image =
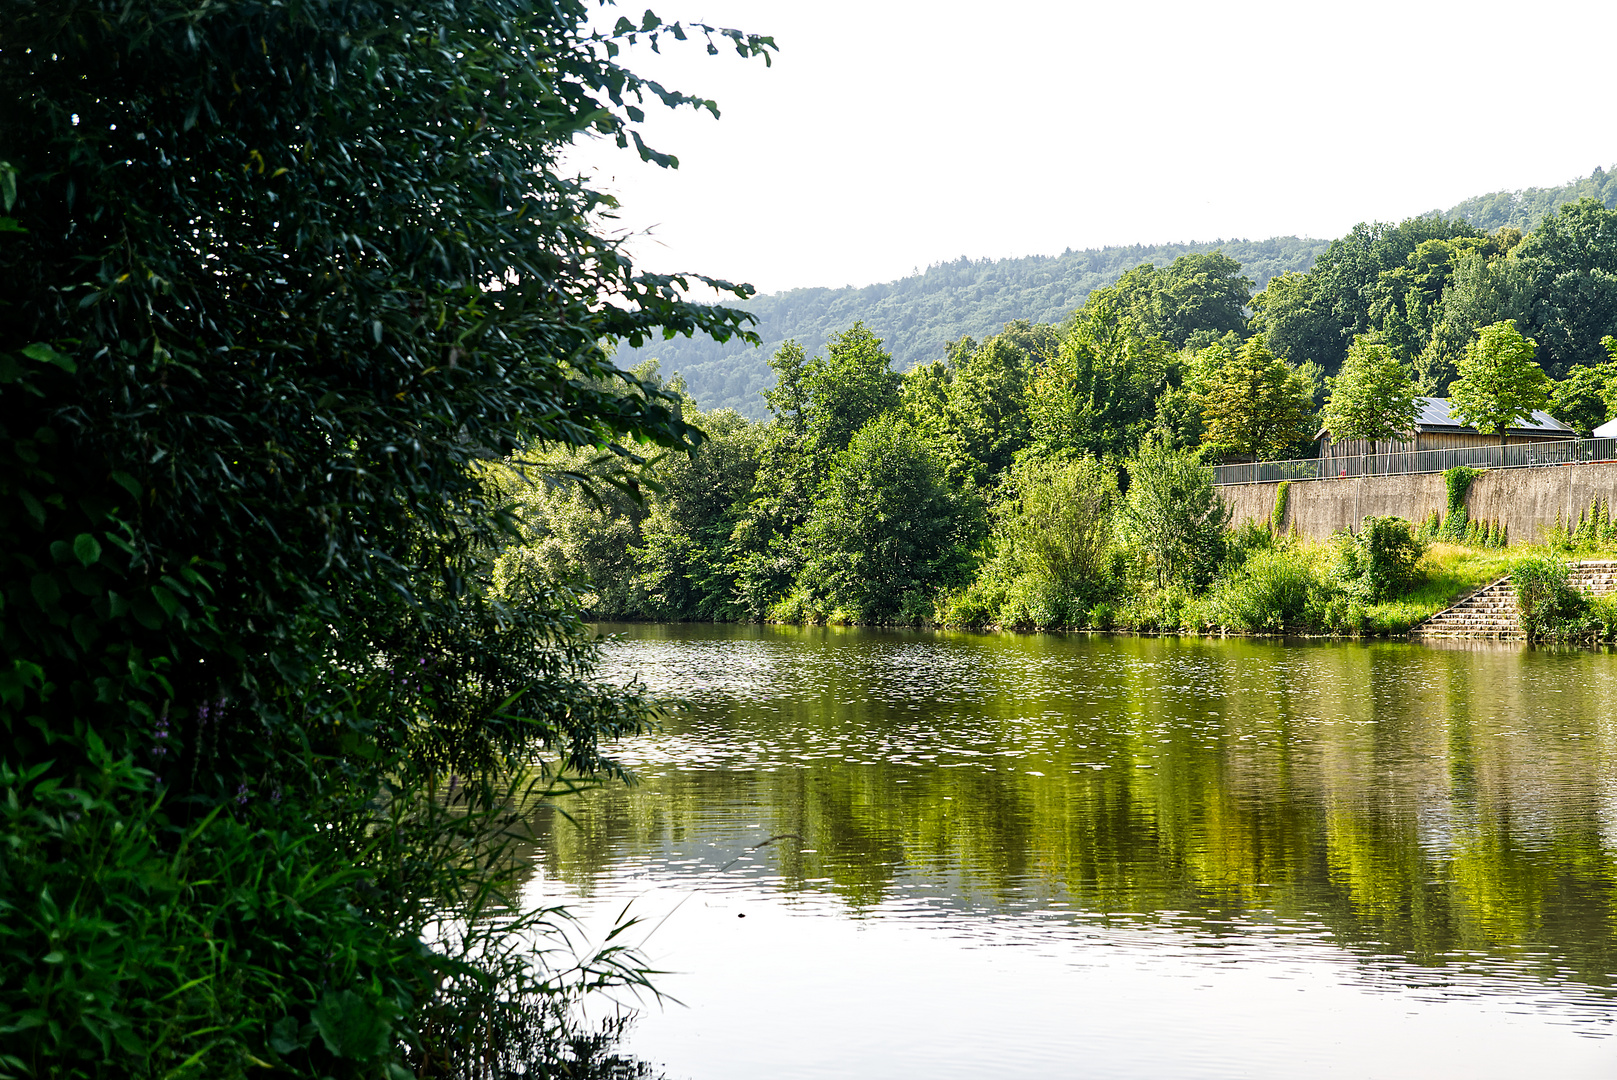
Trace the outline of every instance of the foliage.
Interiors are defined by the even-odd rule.
[[[1447,499],[1447,504],[1438,535],[1450,540],[1462,540],[1469,522],[1469,512],[1466,499],[1471,485],[1477,477],[1483,474],[1484,470],[1468,466],[1454,466],[1444,471],[1443,475]]]
[[[963,517],[972,511],[948,489],[938,458],[896,414],[885,414],[859,429],[846,448],[835,455],[828,476],[802,532],[804,570],[799,586],[822,601],[825,612],[852,622],[913,621],[933,611],[933,583],[964,577],[969,565],[958,541]]]
[[[1147,440],[1127,463],[1128,490],[1119,510],[1117,527],[1162,588],[1171,582],[1195,585],[1208,580],[1222,553],[1223,533],[1229,522],[1230,509],[1218,496],[1212,483],[1212,470],[1191,453],[1167,449],[1155,438]]]
[[[1318,619],[1310,616],[1310,608],[1318,603],[1320,580],[1306,552],[1289,546],[1277,546],[1257,550],[1232,570],[1215,581],[1208,597],[1208,610],[1220,626],[1250,632],[1278,632],[1290,629],[1301,629]]]
[[[1465,219],[1478,228],[1488,230],[1510,227],[1530,231],[1544,218],[1566,204],[1589,198],[1598,200],[1608,207],[1617,207],[1617,174],[1597,166],[1588,177],[1579,178],[1557,187],[1547,188],[1530,188],[1492,193],[1466,199],[1445,213],[1444,217]]]
[[[1589,507],[1581,509],[1575,521],[1564,517],[1560,511],[1554,524],[1542,529],[1544,543],[1552,552],[1567,553],[1607,549],[1617,542],[1617,523],[1611,512],[1609,500],[1598,495],[1592,499]]]
[[[1484,326],[1457,365],[1458,378],[1449,388],[1451,410],[1457,418],[1484,434],[1498,433],[1503,446],[1507,429],[1518,421],[1530,421],[1535,411],[1548,409],[1551,382],[1533,358],[1535,345],[1517,330],[1513,321]]]
[[[659,489],[649,497],[649,511],[641,526],[641,544],[632,552],[640,570],[637,580],[646,615],[653,618],[719,620],[741,617],[744,613],[737,599],[737,581],[729,543],[755,487],[763,440],[762,426],[750,423],[729,409],[707,414],[686,414],[707,436],[700,447],[686,455],[671,455],[655,470]]]
[[[1520,268],[1522,290],[1531,303],[1529,327],[1540,348],[1542,366],[1551,377],[1562,378],[1577,365],[1595,362],[1603,355],[1599,342],[1617,326],[1617,212],[1592,199],[1581,199],[1546,217],[1522,242],[1511,258]]]
[[[967,591],[944,598],[939,621],[1020,628],[1083,626],[1094,604],[1110,597],[1116,585],[1116,552],[1112,521],[1119,497],[1115,471],[1092,458],[1040,458],[1028,456],[1011,470],[992,510],[991,555]]]
[[[1272,535],[1279,535],[1282,529],[1289,503],[1291,480],[1283,480],[1277,485],[1274,506],[1271,512],[1270,523],[1270,530]]]
[[[1308,270],[1328,241],[1278,237],[1260,241],[1124,246],[1002,259],[959,259],[930,266],[893,282],[835,288],[801,288],[753,298],[740,306],[756,317],[761,347],[736,340],[718,343],[699,338],[652,342],[634,349],[622,344],[618,355],[627,367],[657,357],[665,369],[683,374],[703,408],[729,407],[755,420],[767,415],[758,394],[773,382],[767,359],[786,341],[797,341],[812,355],[837,332],[861,320],[888,343],[898,370],[905,372],[949,355],[949,343],[969,339],[982,342],[1010,323],[1061,324],[1096,290],[1116,283],[1124,274],[1144,264],[1166,268],[1182,257],[1216,253],[1240,264],[1239,273],[1262,287],[1273,275]],[[1216,298],[1224,283],[1209,282],[1204,292]],[[1181,316],[1186,325],[1199,316],[1193,305]],[[1209,310],[1229,310],[1217,302]],[[1277,349],[1279,355],[1301,355]]]
[[[1612,413],[1612,401],[1617,399],[1617,362],[1609,361],[1598,364],[1575,367],[1553,387],[1550,409],[1555,418],[1572,428],[1580,438],[1588,438],[1594,429],[1604,423]],[[1615,340],[1608,336],[1607,341]]]
[[[1215,345],[1219,358],[1210,368],[1200,409],[1205,425],[1203,440],[1212,453],[1252,460],[1281,459],[1292,456],[1311,441],[1316,429],[1311,389],[1300,373],[1270,353],[1260,338],[1253,338],[1232,352]]]
[[[1166,383],[1170,352],[1162,339],[1144,331],[1112,293],[1098,293],[1076,314],[1056,354],[1037,368],[1028,392],[1027,421],[1030,443],[1038,453],[1048,455],[1068,453],[1120,454],[1135,445],[1149,427],[1154,399]]]
[[[1029,437],[1029,385],[1034,370],[1052,358],[1060,347],[1060,337],[1054,327],[1015,323],[974,349],[964,341],[951,367],[943,418],[934,426],[940,436],[940,451],[948,458],[950,475],[962,483],[986,484],[1008,469],[1015,455],[1027,445]],[[906,377],[906,395],[921,369]]]
[[[765,396],[776,420],[767,432],[750,501],[738,514],[731,540],[731,572],[741,605],[753,617],[761,617],[789,588],[804,564],[796,533],[808,520],[814,502],[835,457],[866,423],[901,404],[901,382],[881,341],[861,324],[856,324],[832,340],[825,355],[811,358],[794,341],[782,346],[771,362],[777,373],[777,386]]]
[[[1295,271],[1273,277],[1265,289],[1252,298],[1252,328],[1263,337],[1266,347],[1275,355],[1319,363],[1328,367],[1342,354],[1341,329],[1320,286],[1320,279],[1313,275]]]
[[[1412,432],[1419,410],[1411,371],[1395,357],[1388,346],[1372,344],[1359,337],[1350,347],[1340,373],[1329,381],[1330,393],[1321,422],[1334,441],[1363,440],[1372,443],[1372,454],[1375,442],[1406,437]]]
[[[600,743],[643,728],[656,712],[639,694],[592,686],[593,647],[568,590],[534,577],[495,597],[492,558],[516,524],[479,462],[545,444],[600,449],[639,467],[646,447],[688,448],[700,441],[668,395],[613,367],[596,342],[666,332],[737,334],[744,314],[676,299],[685,280],[637,273],[599,226],[610,201],[557,170],[572,138],[598,132],[671,165],[636,133],[646,94],[674,107],[713,107],[637,78],[612,58],[635,37],[716,37],[751,55],[773,47],[766,39],[646,19],[598,32],[574,0],[538,8],[508,0],[196,5],[180,0],[82,0],[64,5],[9,4],[0,72],[0,139],[8,161],[0,266],[10,288],[0,312],[0,534],[0,710],[10,802],[3,880],[7,950],[0,978],[0,1058],[47,1075],[240,1075],[258,1063],[315,1076],[396,1075],[473,1055],[522,1001],[545,1000],[545,974],[506,950],[525,916],[473,941],[434,924],[477,913],[467,899],[498,879],[505,768],[541,754],[567,774],[618,774]],[[453,815],[438,784],[457,778]]]
[[[1220,251],[1182,255],[1164,270],[1147,262],[1127,272],[1114,285],[1094,290],[1085,301],[1085,307],[1102,306],[1119,310],[1145,335],[1163,339],[1176,349],[1185,348],[1193,335],[1216,339],[1227,333],[1245,334],[1247,323],[1245,308],[1251,303],[1252,280],[1242,275],[1242,264]]]
[[[1412,259],[1427,241],[1449,241],[1481,238],[1481,232],[1463,221],[1446,220],[1434,215],[1409,218],[1397,224],[1361,222],[1323,254],[1313,270],[1341,328],[1343,346],[1357,336],[1374,331],[1386,332],[1385,316],[1395,310],[1408,315],[1408,303],[1389,302],[1388,293],[1402,294],[1419,285],[1424,275],[1417,273],[1422,261],[1440,261]]]
[[[1526,557],[1516,564],[1510,576],[1523,628],[1529,639],[1578,637],[1589,631],[1589,599],[1570,584],[1568,566],[1563,560],[1547,555]]]
[[[1519,245],[1520,235],[1495,235],[1494,251],[1478,247],[1458,255],[1440,303],[1434,312],[1431,336],[1415,363],[1423,393],[1445,396],[1456,375],[1457,366],[1480,327],[1512,320],[1519,326],[1528,325],[1531,303],[1520,261],[1508,256]]]
[[[1351,595],[1367,604],[1377,603],[1407,591],[1414,584],[1417,566],[1427,547],[1411,523],[1401,518],[1371,516],[1365,518],[1358,534],[1344,534],[1336,538],[1334,576]]]

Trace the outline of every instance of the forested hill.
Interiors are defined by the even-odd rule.
[[[1597,166],[1589,176],[1553,188],[1529,188],[1513,192],[1503,191],[1474,197],[1463,201],[1442,215],[1448,219],[1463,219],[1481,230],[1490,231],[1507,226],[1530,232],[1546,215],[1563,205],[1585,197],[1593,197],[1610,209],[1617,209],[1617,171],[1609,172]]]
[[[1271,277],[1289,271],[1308,271],[1332,242],[1281,236],[1266,240],[1115,247],[998,260],[961,258],[891,282],[862,287],[806,288],[757,297],[743,306],[757,314],[761,347],[682,338],[619,351],[616,362],[627,368],[656,357],[664,377],[678,372],[702,408],[732,407],[747,417],[761,418],[765,410],[758,392],[772,383],[768,359],[786,339],[796,340],[813,356],[830,336],[861,320],[883,339],[900,371],[942,356],[945,343],[966,336],[980,340],[997,332],[1009,321],[1060,322],[1083,303],[1092,290],[1112,283],[1143,262],[1164,268],[1185,254],[1220,251],[1239,262],[1260,292]],[[1529,231],[1558,207],[1591,196],[1609,208],[1617,208],[1617,172],[1596,168],[1591,175],[1558,187],[1496,192],[1467,199],[1446,211],[1433,210],[1424,216],[1466,221],[1484,232],[1508,226]]]
[[[1244,272],[1260,291],[1271,276],[1290,271],[1307,271],[1330,242],[1286,237],[1265,240],[1116,247],[996,260],[962,258],[892,282],[861,287],[807,288],[756,297],[743,306],[756,313],[762,346],[756,349],[739,342],[720,344],[704,338],[655,341],[639,349],[622,348],[616,358],[621,367],[632,367],[650,358],[660,359],[663,376],[679,373],[703,409],[730,407],[753,419],[766,413],[758,391],[773,383],[768,359],[785,340],[794,339],[812,356],[830,336],[861,320],[883,339],[900,371],[944,355],[944,344],[966,335],[979,340],[995,334],[1009,321],[1059,322],[1071,314],[1093,289],[1113,283],[1131,268],[1147,263],[1165,267],[1182,255],[1220,250],[1243,265]]]

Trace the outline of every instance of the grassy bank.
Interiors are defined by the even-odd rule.
[[[1173,583],[1165,587],[1122,575],[1088,605],[1068,607],[1074,616],[1049,623],[1030,618],[996,625],[1005,630],[1114,630],[1159,633],[1317,634],[1356,637],[1400,635],[1479,588],[1511,573],[1522,561],[1599,556],[1599,552],[1557,553],[1542,545],[1490,548],[1443,542],[1425,544],[1405,576],[1383,591],[1368,587],[1351,538],[1340,537],[1322,542],[1294,538],[1250,535],[1231,537],[1230,552],[1210,582],[1201,590]],[[964,603],[940,604],[940,624],[967,625],[965,620],[949,619],[951,613],[971,610]]]

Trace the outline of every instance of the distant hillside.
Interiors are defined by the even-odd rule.
[[[618,365],[629,368],[651,358],[659,358],[664,376],[680,373],[703,408],[729,407],[756,419],[766,414],[758,391],[773,383],[767,360],[788,338],[798,340],[811,355],[831,336],[861,319],[883,338],[900,371],[942,356],[947,342],[966,335],[981,340],[1017,318],[1049,323],[1065,319],[1094,289],[1116,281],[1125,272],[1145,262],[1165,267],[1181,255],[1219,250],[1242,263],[1246,274],[1262,289],[1270,277],[1288,271],[1307,271],[1330,242],[1286,237],[1266,240],[1118,247],[998,260],[957,260],[893,282],[863,287],[798,289],[754,298],[743,306],[757,314],[761,348],[700,338],[653,342],[639,349],[622,348],[617,355]]]
[[[1598,166],[1589,176],[1555,188],[1530,188],[1513,192],[1502,191],[1466,199],[1442,215],[1448,219],[1461,218],[1488,232],[1507,225],[1529,232],[1544,217],[1564,204],[1585,197],[1597,198],[1608,208],[1617,208],[1617,171],[1609,173]]]

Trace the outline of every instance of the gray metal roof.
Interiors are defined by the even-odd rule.
[[[1475,430],[1450,414],[1450,399],[1434,397],[1428,398],[1416,398],[1420,411],[1416,421],[1416,431],[1449,430]],[[1508,427],[1508,431],[1555,433],[1572,434],[1572,430],[1546,412],[1539,410],[1534,412],[1530,422],[1521,422],[1520,418]]]

